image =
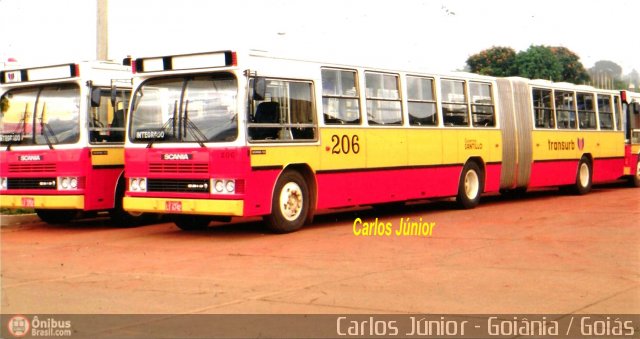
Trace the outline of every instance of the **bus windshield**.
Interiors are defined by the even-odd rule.
[[[80,90],[76,84],[56,84],[25,88],[18,88],[10,90],[4,94],[0,100],[0,141],[2,145],[48,145],[72,143],[77,142],[79,138]]]
[[[134,94],[129,139],[133,142],[141,143],[164,142],[197,142],[201,145],[205,142],[223,142],[236,140],[238,134],[237,117],[237,81],[233,75],[226,73],[206,76],[164,78],[148,80],[139,87]]]

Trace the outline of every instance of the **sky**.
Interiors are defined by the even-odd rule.
[[[512,1],[506,0],[209,0],[109,0],[109,59],[119,60],[128,55],[138,57],[245,48],[252,48],[271,51],[280,55],[339,63],[443,72],[463,69],[469,56],[493,46],[506,46],[522,52],[532,45],[563,46],[577,53],[586,69],[599,60],[611,60],[620,65],[625,75],[633,69],[640,71],[640,0],[595,0],[583,1],[561,0]],[[96,0],[0,0],[0,62],[14,57],[21,64],[50,64],[96,59]]]

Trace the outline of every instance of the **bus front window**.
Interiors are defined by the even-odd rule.
[[[131,125],[129,137],[132,142],[222,142],[235,140],[238,134],[237,117],[237,81],[231,74],[202,76],[186,78],[167,78],[150,80],[143,84],[136,92],[134,96],[134,104],[131,114]]]
[[[80,92],[78,86],[71,84],[63,84],[61,85],[48,85],[40,87],[14,89],[9,91],[2,96],[2,116],[0,126],[0,142],[4,145],[51,145],[77,142],[79,136]]]

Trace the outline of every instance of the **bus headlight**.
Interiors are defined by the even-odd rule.
[[[140,178],[132,177],[134,178],[129,178],[129,191],[134,192],[146,192],[147,190],[147,179],[145,178]]]
[[[214,194],[235,194],[235,180],[233,179],[211,179],[211,193]]]
[[[8,188],[8,178],[6,177],[1,177],[0,180],[0,190],[7,190]]]
[[[77,177],[58,177],[57,180],[57,189],[60,190],[74,190],[78,189],[79,178]]]

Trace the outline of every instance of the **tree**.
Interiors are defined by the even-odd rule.
[[[564,47],[550,47],[551,52],[556,56],[562,67],[561,80],[578,84],[589,82],[590,77],[582,64],[579,60],[580,59],[575,53]]]
[[[487,75],[498,76],[509,76],[516,75],[515,63],[516,55],[515,50],[509,47],[497,47],[493,47],[482,51],[469,57],[466,62],[471,72]]]
[[[521,51],[516,55],[515,64],[517,70],[517,74],[520,76],[533,79],[545,79],[555,81],[562,81],[563,68],[561,63],[549,47],[543,46],[536,46],[532,45],[525,51]]]
[[[606,74],[613,79],[620,79],[622,74],[622,69],[619,65],[612,61],[606,60],[600,60],[595,63],[593,68],[589,70],[596,74],[602,73]]]
[[[606,60],[600,60],[595,63],[593,68],[588,69],[592,80],[592,83],[595,87],[609,89],[625,89],[626,87],[624,83],[621,78],[622,74],[622,67],[612,61]]]

